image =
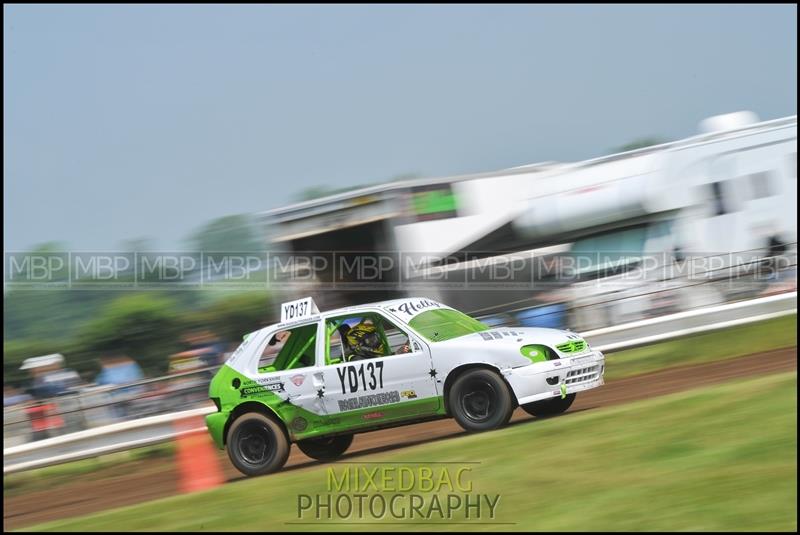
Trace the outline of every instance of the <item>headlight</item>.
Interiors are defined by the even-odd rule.
[[[520,348],[520,353],[525,357],[529,359],[534,363],[547,361],[553,358],[552,350],[546,346],[540,345],[526,345]]]

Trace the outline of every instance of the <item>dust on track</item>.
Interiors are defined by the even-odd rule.
[[[6,497],[4,491],[4,530],[10,530],[48,521],[82,515],[178,494],[179,474],[173,458],[164,458],[130,462],[123,471],[116,467],[100,470],[54,488]],[[773,374],[797,369],[797,347],[792,347],[733,359],[688,366],[682,366],[607,382],[603,387],[581,393],[568,413],[582,411],[654,397],[748,376]],[[452,419],[447,419],[356,435],[352,446],[343,459],[355,459],[364,455],[397,449],[466,434]],[[284,472],[322,464],[305,457],[296,447],[292,449]],[[224,452],[219,452],[219,459],[228,483],[245,478],[231,466]],[[519,408],[512,417],[512,421],[536,420]]]

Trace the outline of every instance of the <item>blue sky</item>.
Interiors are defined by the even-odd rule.
[[[124,240],[147,236],[158,249],[178,247],[191,231],[214,217],[273,208],[290,203],[301,189],[322,184],[343,186],[383,181],[404,173],[439,176],[486,171],[546,160],[568,161],[589,158],[646,135],[672,139],[694,134],[701,118],[748,108],[765,120],[797,114],[797,9],[795,5],[632,6],[448,5],[250,6],[15,6],[4,6],[4,250],[19,250],[54,239],[80,250],[117,248]]]

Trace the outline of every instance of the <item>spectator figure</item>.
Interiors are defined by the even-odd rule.
[[[219,365],[221,358],[224,353],[224,346],[214,334],[206,330],[195,330],[184,335],[183,342],[187,347],[186,351],[178,354],[183,358],[198,359],[192,366],[201,367],[206,367]]]
[[[25,403],[32,400],[31,396],[23,391],[13,386],[4,384],[4,407],[7,407]]]
[[[95,382],[99,385],[103,386],[108,385],[124,385],[143,380],[144,375],[140,366],[132,359],[126,355],[118,354],[107,357],[101,357],[101,371],[97,376]]]
[[[785,256],[788,250],[788,245],[781,240],[779,236],[773,233],[767,238],[767,245],[765,249],[765,255],[760,264],[759,269],[759,278],[764,281],[769,285],[781,282],[781,270],[786,268],[789,264],[788,260]],[[774,289],[768,288],[766,293],[773,293]]]
[[[780,236],[773,234],[768,238],[766,258],[762,260],[761,267],[761,279],[767,282],[766,288],[761,293],[761,295],[771,295],[789,291],[796,291],[797,285],[797,266],[793,265],[790,259],[790,245],[781,240]],[[796,263],[796,250],[794,253]]]
[[[770,237],[768,241],[768,249],[770,257],[781,256],[785,254],[788,250],[788,246],[777,236],[773,234]]]
[[[181,339],[188,348],[184,351],[169,356],[168,375],[176,375],[217,366],[224,354],[224,347],[214,334],[206,330],[196,330],[186,333]],[[203,372],[179,376],[174,379],[170,380],[168,388],[179,405],[188,406],[203,402],[207,399],[207,388],[214,374],[214,369]]]
[[[28,392],[36,399],[36,403],[26,408],[25,410],[31,422],[34,440],[44,439],[59,433],[63,430],[65,423],[56,403],[51,398],[66,393],[77,388],[81,383],[80,376],[73,370],[63,367],[64,357],[61,353],[29,358],[24,361],[20,369],[30,371],[34,382]]]
[[[39,357],[34,357],[24,360],[20,370],[27,370],[31,373],[33,380],[33,385],[30,391],[35,398],[44,399],[56,396],[77,388],[82,382],[79,375],[74,370],[63,367],[64,357],[60,354],[52,354]]]
[[[109,356],[100,357],[101,370],[95,379],[96,384],[100,386],[119,386],[134,383],[144,379],[144,375],[139,365],[131,358],[122,354],[113,354]],[[132,399],[144,391],[144,386],[114,389],[110,394],[115,403],[111,409],[115,417],[123,418],[128,415]]]

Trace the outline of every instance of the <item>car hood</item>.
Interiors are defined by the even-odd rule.
[[[523,327],[509,327],[507,328],[491,328],[485,331],[470,334],[445,341],[435,342],[435,346],[456,346],[481,344],[504,345],[512,346],[517,348],[526,344],[542,344],[554,347],[558,344],[581,338],[578,334],[569,331],[547,328]]]

